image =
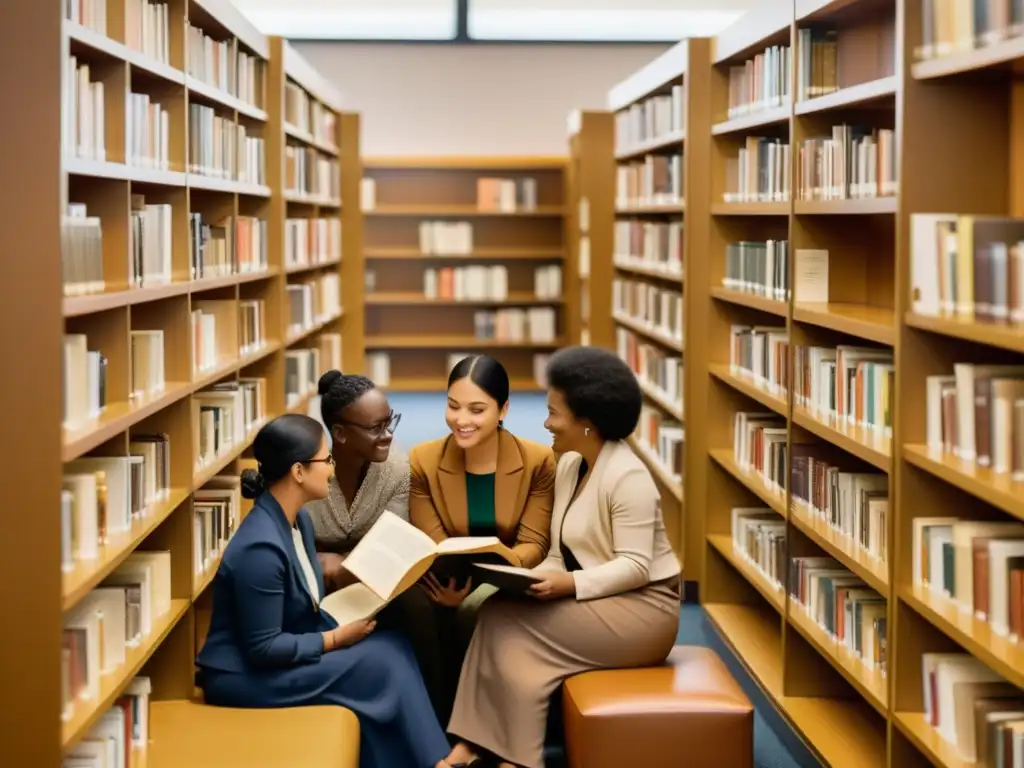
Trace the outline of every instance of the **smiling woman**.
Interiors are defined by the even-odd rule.
[[[502,424],[509,409],[509,376],[501,363],[489,356],[468,356],[455,365],[449,376],[445,420],[452,434],[414,447],[410,455],[410,521],[437,541],[460,536],[497,536],[519,558],[521,566],[533,567],[547,555],[555,464],[552,449],[512,435]],[[424,587],[437,606],[447,688],[452,697],[475,620],[476,610],[494,592],[487,584],[474,588],[465,573],[447,573],[429,576]],[[443,722],[447,713],[443,710],[439,714]]]

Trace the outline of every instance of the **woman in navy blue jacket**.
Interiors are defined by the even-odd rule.
[[[209,634],[197,659],[198,679],[209,705],[264,708],[333,704],[351,709],[359,718],[361,734],[360,766],[366,768],[458,768],[446,760],[451,749],[435,715],[410,646],[402,636],[386,632],[373,634],[373,621],[359,621],[342,627],[318,606],[325,590],[316,552],[312,524],[302,505],[326,497],[333,464],[322,425],[308,417],[289,413],[267,423],[256,436],[253,451],[261,469],[242,473],[243,495],[256,501],[227,547],[213,583],[213,609]]]

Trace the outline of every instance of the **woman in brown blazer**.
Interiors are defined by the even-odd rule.
[[[410,521],[436,541],[455,536],[496,536],[518,556],[520,566],[532,568],[545,559],[548,550],[556,464],[552,449],[511,435],[502,425],[509,406],[509,377],[501,363],[487,356],[469,356],[454,366],[448,380],[446,422],[452,434],[414,447],[410,454]],[[452,701],[478,607],[495,591],[485,584],[474,588],[467,571],[427,574],[421,585],[437,605],[445,672]]]

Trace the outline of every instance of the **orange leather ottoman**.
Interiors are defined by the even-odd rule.
[[[570,768],[622,768],[635,765],[647,768],[749,768],[753,761],[753,706],[718,656],[707,647],[677,646],[662,667],[593,671],[574,676],[565,682],[563,704],[566,750]]]

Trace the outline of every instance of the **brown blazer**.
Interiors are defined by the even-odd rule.
[[[503,428],[500,432],[495,482],[495,515],[499,538],[520,558],[522,567],[533,567],[543,560],[548,551],[556,466],[551,448],[513,436]],[[468,509],[464,452],[450,436],[415,446],[410,453],[410,521],[437,542],[449,537],[468,535]]]

